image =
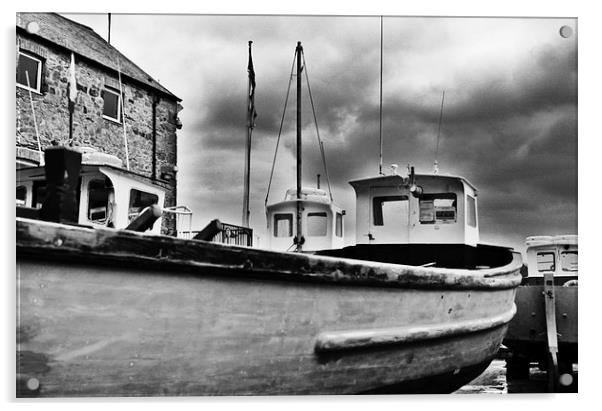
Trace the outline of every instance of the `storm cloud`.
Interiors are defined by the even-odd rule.
[[[437,159],[442,173],[462,175],[479,187],[479,209],[482,241],[523,249],[526,235],[577,233],[577,40],[575,19],[385,17],[383,51],[383,159],[385,171],[395,162],[402,172],[409,163],[420,172],[432,172],[442,92],[445,99]],[[264,201],[297,41],[302,41],[309,80],[335,201],[347,210],[347,243],[354,243],[355,195],[346,181],[378,173],[379,132],[380,17],[274,16],[113,15],[112,44],[184,101],[180,116],[185,127],[178,133],[178,203],[188,205],[195,213],[193,229],[200,229],[213,218],[237,224],[241,220],[246,108],[248,41],[252,40],[257,85],[256,96],[257,120],[253,135],[251,187],[251,224],[260,237],[265,236]],[[269,202],[279,200],[295,182],[294,155],[295,100],[293,80]],[[304,185],[314,185],[317,173],[324,175],[307,87],[303,82]],[[105,34],[106,15],[66,15]],[[565,24],[576,32],[569,38],[560,37],[559,30]]]

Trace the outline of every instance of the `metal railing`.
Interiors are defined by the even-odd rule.
[[[182,232],[182,237],[214,242],[218,243],[245,246],[253,246],[253,230],[250,228],[220,222],[217,218],[208,224],[203,230]]]

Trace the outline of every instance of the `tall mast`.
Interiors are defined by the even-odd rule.
[[[297,157],[297,172],[296,219],[296,236],[295,241],[296,247],[296,251],[302,251],[302,246],[303,240],[301,224],[302,224],[301,196],[302,174],[302,152],[301,129],[302,125],[301,108],[301,88],[302,54],[302,50],[301,42],[299,41],[296,48],[297,70],[297,110],[296,135]]]
[[[379,175],[383,175],[382,168],[382,106],[382,88],[383,66],[383,17],[381,14],[380,21],[380,81],[379,116]]]

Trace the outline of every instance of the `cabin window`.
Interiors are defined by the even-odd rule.
[[[41,87],[42,63],[41,59],[32,55],[19,51],[16,81],[18,86],[34,92],[40,93]],[[29,81],[29,87],[28,84],[28,79]]]
[[[101,224],[108,224],[111,220],[112,202],[114,201],[113,196],[113,188],[109,179],[94,179],[89,182],[88,187],[88,220],[94,223]]]
[[[21,206],[26,206],[26,200],[27,190],[25,186],[18,186],[16,189],[16,205]]]
[[[292,225],[293,215],[289,213],[284,214],[274,214],[274,237],[292,237]]]
[[[407,213],[407,206],[405,202],[409,201],[407,196],[381,196],[373,198],[373,210],[374,226],[382,226],[385,224],[398,226],[403,225],[404,217],[407,218],[403,213]]]
[[[541,252],[537,254],[537,259],[536,257],[537,265],[537,269],[539,272],[548,271],[555,271],[555,254],[552,252]]]
[[[130,189],[130,197],[128,213],[128,221],[130,222],[133,220],[147,207],[154,204],[158,204],[159,199],[157,195],[135,189]]]
[[[307,224],[308,236],[314,236],[318,237],[327,235],[327,224],[328,226],[327,213],[325,212],[311,212],[307,214]]]
[[[33,190],[32,207],[37,208],[37,209],[41,208],[46,196],[46,181],[34,181],[33,186]]]
[[[450,223],[453,223],[457,221],[457,198],[455,193],[442,193],[440,194],[425,194],[420,198],[419,205],[420,212],[419,217],[420,224]]]
[[[467,202],[466,200],[467,208],[467,225],[472,227],[476,227],[476,221],[477,223],[476,214],[476,202],[475,198],[469,195],[467,195]]]
[[[561,267],[563,271],[578,271],[578,255],[577,251],[562,251],[560,255],[560,259]]]
[[[102,97],[104,101],[103,110],[103,117],[110,120],[118,122],[122,121],[121,120],[121,96],[119,91],[114,89],[109,88],[105,88],[102,92]]]
[[[335,235],[338,237],[342,237],[343,233],[343,217],[342,213],[336,213],[335,230]]]

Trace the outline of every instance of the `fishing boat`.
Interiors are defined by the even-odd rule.
[[[451,393],[480,374],[495,356],[515,311],[514,298],[520,277],[521,257],[509,248],[480,245],[476,189],[465,178],[436,174],[382,175],[352,182],[357,194],[358,245],[306,253],[278,251],[167,236],[147,231],[158,219],[154,202],[138,212],[124,229],[82,222],[80,170],[81,153],[59,147],[46,150],[46,196],[40,209],[18,211],[16,225],[17,283],[17,396],[70,397],[95,396],[262,395],[420,393]],[[127,169],[111,185],[130,184]],[[116,170],[105,168],[98,170],[110,178]]]
[[[511,350],[511,355],[507,360],[507,379],[513,380],[529,379],[531,363],[535,363],[543,370],[547,370],[548,384],[547,391],[577,391],[573,364],[578,364],[578,239],[576,235],[558,235],[556,236],[534,236],[526,238],[528,273],[522,284],[517,290],[516,300],[517,314],[510,324],[503,343]]]

